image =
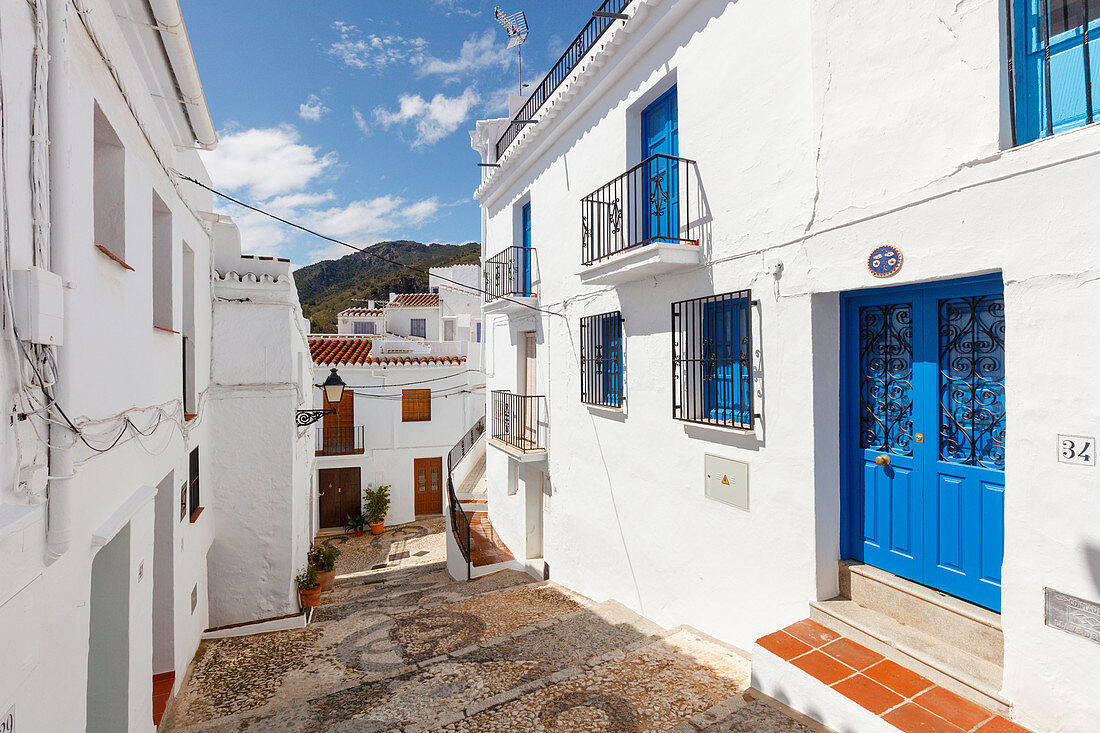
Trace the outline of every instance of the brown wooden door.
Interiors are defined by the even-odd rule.
[[[442,514],[442,496],[443,488],[442,465],[442,458],[427,458],[423,459],[414,459],[415,515],[436,514]]]
[[[348,517],[362,513],[361,498],[361,472],[359,467],[347,468],[319,469],[320,487],[319,505],[320,527],[325,528],[344,527]]]

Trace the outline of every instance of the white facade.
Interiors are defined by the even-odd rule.
[[[3,81],[3,155],[0,245],[4,250],[4,327],[0,381],[8,412],[0,438],[0,459],[7,468],[0,484],[0,642],[7,660],[0,672],[0,718],[25,731],[149,731],[153,729],[153,675],[173,672],[179,686],[217,603],[208,580],[224,570],[211,562],[211,547],[224,536],[219,525],[219,451],[230,447],[218,418],[226,397],[211,380],[214,252],[210,195],[172,175],[172,170],[207,181],[196,147],[212,147],[216,141],[175,2],[161,0],[41,0],[0,4],[0,77]],[[14,283],[36,266],[41,295],[36,301]],[[290,427],[300,395],[266,416]],[[247,442],[238,442],[237,471],[249,460]],[[192,482],[190,455],[197,448],[199,483]],[[289,595],[293,572],[280,579]],[[198,489],[199,507],[190,502],[191,487]],[[307,485],[308,463],[297,481]],[[294,382],[292,369],[277,381]],[[289,347],[271,343],[270,354]]]
[[[490,164],[476,195],[484,209],[484,259],[520,243],[521,209],[531,207],[538,312],[504,300],[485,310],[485,370],[489,389],[545,395],[549,411],[547,452],[522,459],[490,441],[488,460],[489,512],[493,526],[517,558],[542,554],[555,580],[597,600],[614,598],[666,626],[687,623],[739,647],[808,615],[808,603],[837,596],[841,547],[841,293],[996,273],[1004,280],[1007,402],[1002,620],[1005,647],[1002,695],[1018,721],[1042,731],[1088,731],[1100,717],[1092,672],[1100,663],[1100,644],[1044,626],[1045,586],[1099,603],[1100,479],[1094,468],[1058,462],[1058,436],[1100,433],[1100,387],[1087,376],[1095,349],[1090,316],[1100,296],[1092,223],[1098,212],[1094,181],[1100,180],[1100,129],[1093,125],[1018,147],[1010,146],[1002,2],[898,4],[681,0],[636,0],[535,116],[498,162],[494,148],[508,120],[483,121],[472,135],[475,149]],[[581,200],[642,161],[641,111],[675,86],[678,95],[679,155],[696,162],[689,222],[697,250],[653,247],[583,267]],[[753,290],[753,388],[760,417],[747,432],[673,420],[671,302],[744,289]],[[614,311],[624,316],[624,402],[620,410],[580,403],[579,319]],[[747,512],[704,496],[705,454],[748,462],[751,489]],[[902,249],[904,267],[886,282],[868,272],[868,254],[885,243]],[[523,349],[528,331],[536,336],[535,384]]]

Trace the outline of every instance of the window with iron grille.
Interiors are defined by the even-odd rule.
[[[617,311],[581,318],[581,401],[586,404],[621,408],[623,397],[622,313]]]
[[[672,303],[673,417],[682,421],[749,430],[753,429],[755,417],[752,370],[751,291],[745,290]]]
[[[191,451],[189,459],[189,473],[188,486],[190,510],[190,515],[192,519],[196,518],[198,512],[201,508],[200,496],[200,472],[199,449],[197,446]]]
[[[426,336],[426,319],[420,318],[410,319],[410,336],[425,338]]]
[[[402,422],[431,421],[431,389],[408,389],[402,391]]]

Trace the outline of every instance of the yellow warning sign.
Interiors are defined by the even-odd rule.
[[[722,482],[723,485],[730,485],[730,483],[727,476],[724,475]]]

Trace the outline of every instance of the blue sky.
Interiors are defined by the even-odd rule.
[[[221,141],[218,150],[204,157],[217,187],[326,233],[360,245],[391,239],[457,243],[480,239],[479,210],[471,195],[480,177],[468,134],[475,120],[506,115],[507,95],[518,90],[516,51],[505,49],[506,34],[493,18],[493,0],[180,0],[204,88]],[[536,84],[590,17],[598,0],[503,0],[506,14],[524,9],[531,31],[524,49],[524,81]],[[297,266],[346,254],[347,250],[291,231],[256,214],[224,207],[241,225],[245,252],[290,257]]]

